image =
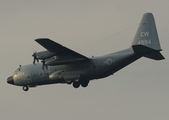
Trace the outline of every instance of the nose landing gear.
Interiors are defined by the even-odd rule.
[[[28,91],[29,89],[29,87],[28,86],[23,86],[22,88],[24,91]]]

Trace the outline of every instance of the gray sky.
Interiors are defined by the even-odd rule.
[[[31,0],[27,1],[19,0],[0,0],[0,52],[1,56],[0,69],[1,76],[0,85],[0,119],[7,120],[15,119],[16,120],[29,120],[36,119],[43,120],[47,119],[52,120],[111,120],[168,120],[169,116],[169,72],[168,55],[169,48],[168,35],[169,27],[169,18],[168,14],[169,8],[169,0],[126,0],[128,1],[120,0]],[[21,87],[12,86],[6,83],[6,78],[12,75],[17,66],[32,63],[32,49],[38,51],[45,50],[33,40],[37,38],[47,37],[68,47],[88,57],[102,55],[124,49],[129,47],[132,41],[139,23],[142,17],[145,12],[152,12],[155,18],[161,45],[163,50],[162,54],[167,58],[163,61],[154,61],[146,58],[142,58],[125,68],[111,76],[100,80],[91,81],[88,87],[76,89],[69,85],[63,85],[59,84],[35,87],[26,92],[24,92]]]

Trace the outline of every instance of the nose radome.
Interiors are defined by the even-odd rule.
[[[7,79],[7,83],[12,84],[14,84],[13,76],[11,76]]]

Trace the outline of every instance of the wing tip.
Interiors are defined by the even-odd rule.
[[[48,38],[39,38],[35,39],[36,42],[41,41],[48,40],[52,41]]]

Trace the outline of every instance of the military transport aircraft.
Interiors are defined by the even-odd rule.
[[[35,87],[39,85],[53,84],[58,83],[62,83],[73,84],[73,88],[77,88],[81,85],[83,87],[87,87],[90,80],[103,78],[113,74],[114,73],[133,62],[142,57],[145,57],[156,60],[160,60],[165,59],[160,52],[163,49],[161,49],[159,41],[155,23],[154,18],[152,13],[145,13],[140,23],[137,31],[131,46],[127,49],[113,53],[98,57],[93,57],[89,58],[78,53],[55,42],[47,38],[36,39],[35,41],[47,49],[47,51],[35,52],[32,56],[34,57],[33,64],[21,66],[14,72],[14,74],[7,79],[7,83],[19,86],[23,86],[23,91],[28,91],[29,87]],[[43,63],[38,63],[39,59]],[[36,63],[37,60],[37,64]]]

